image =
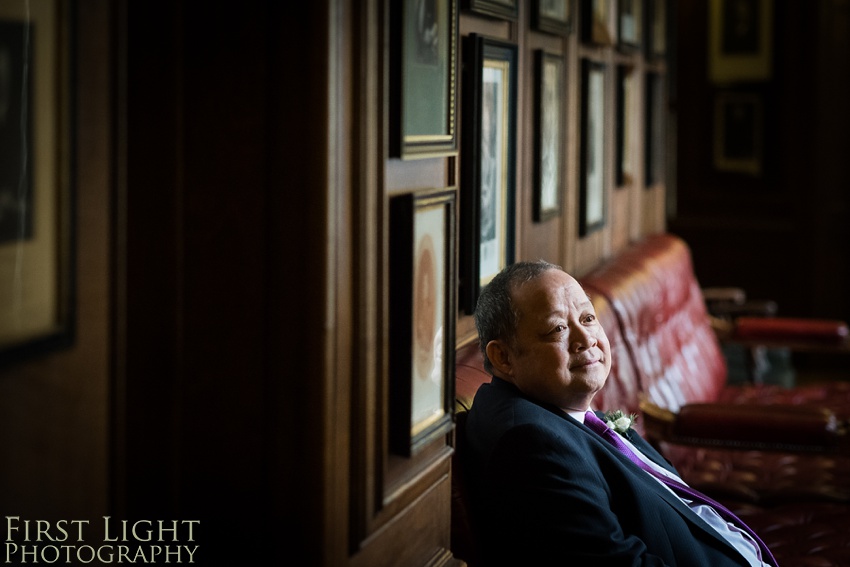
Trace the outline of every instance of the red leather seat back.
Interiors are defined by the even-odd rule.
[[[726,383],[727,368],[717,339],[710,325],[699,285],[694,276],[689,248],[680,238],[667,234],[650,236],[635,244],[581,279],[582,283],[589,292],[603,295],[610,303],[621,326],[621,331],[640,382],[640,388],[651,402],[674,411],[686,403],[715,401]]]

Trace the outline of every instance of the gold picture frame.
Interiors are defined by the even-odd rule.
[[[764,81],[769,80],[772,74],[772,42],[773,0],[709,0],[709,28],[708,32],[709,50],[708,72],[710,81],[716,84],[725,84],[737,82]]]
[[[0,76],[0,105],[0,141],[4,150],[0,162],[0,364],[12,363],[72,343],[74,317],[73,272],[70,99],[71,66],[70,14],[73,4],[59,0],[31,0],[27,2],[0,2]]]

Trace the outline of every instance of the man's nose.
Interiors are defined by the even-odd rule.
[[[594,333],[583,325],[578,324],[571,326],[570,337],[570,347],[574,352],[578,352],[594,346],[598,343]]]

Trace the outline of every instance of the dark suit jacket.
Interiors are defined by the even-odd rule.
[[[672,494],[595,433],[557,408],[544,406],[526,399],[515,386],[498,378],[478,389],[466,423],[467,458],[466,467],[473,475],[473,511],[484,531],[478,534],[486,565],[523,566],[527,565],[592,566],[654,566],[719,567],[747,565],[746,560],[715,531]],[[672,471],[671,466],[642,438],[631,430],[628,438],[649,458]]]

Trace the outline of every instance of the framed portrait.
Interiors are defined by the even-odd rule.
[[[390,347],[390,442],[392,452],[410,457],[432,440],[448,432],[452,426],[454,352],[455,296],[455,255],[456,189],[422,191],[392,198],[390,208]]]
[[[620,64],[617,68],[617,78],[616,95],[617,102],[616,123],[616,187],[620,188],[631,185],[635,181],[636,149],[633,142],[634,138],[633,130],[636,123],[636,109],[635,72],[633,67]]]
[[[646,83],[645,110],[645,141],[644,145],[645,153],[645,188],[651,188],[656,185],[664,182],[666,137],[665,132],[665,118],[664,114],[665,102],[665,94],[663,77],[656,73],[648,73],[645,78]]]
[[[571,4],[572,0],[535,0],[532,7],[532,27],[537,30],[557,35],[567,35],[571,31],[572,19],[572,8]]]
[[[662,59],[666,57],[667,49],[667,0],[645,0],[646,24],[647,33],[645,53],[649,59]]]
[[[643,36],[643,0],[618,0],[618,12],[617,17],[619,46],[622,51],[635,51],[641,48]]]
[[[564,161],[563,142],[563,112],[565,96],[564,79],[564,58],[539,49],[535,54],[536,88],[535,129],[535,150],[534,221],[540,222],[558,216],[560,212],[563,189],[563,165]]]
[[[605,84],[606,68],[604,64],[588,60],[582,60],[581,130],[579,232],[582,237],[605,226],[606,206],[605,163]]]
[[[514,21],[518,18],[518,0],[464,0],[464,8],[472,12],[486,16]]]
[[[709,0],[709,79],[715,83],[728,83],[738,81],[762,81],[770,79],[772,72],[772,54],[773,0]]]
[[[754,93],[724,92],[716,94],[714,113],[715,132],[714,137],[714,164],[716,169],[720,171],[739,173],[755,176],[761,175],[762,171],[764,113],[762,97]]]
[[[74,332],[73,253],[73,193],[71,173],[72,151],[70,119],[72,72],[70,11],[73,5],[55,0],[32,0],[28,2],[0,3],[0,160],[0,364],[9,364],[72,343]]]
[[[451,155],[457,152],[456,100],[457,96],[457,41],[458,33],[456,0],[411,0],[391,3],[390,50],[390,156],[407,159]]]
[[[584,42],[594,45],[603,46],[611,46],[617,43],[617,29],[614,20],[616,3],[609,0],[583,0],[581,13],[582,25],[582,38]]]
[[[462,184],[461,197],[461,279],[460,283],[462,307],[470,314],[474,309],[480,289],[490,281],[501,269],[514,262],[515,218],[516,105],[517,87],[517,48],[514,44],[470,34],[464,46],[464,131],[461,166]]]

